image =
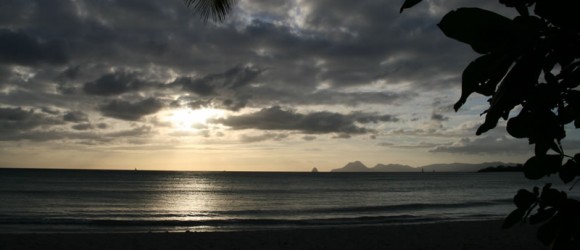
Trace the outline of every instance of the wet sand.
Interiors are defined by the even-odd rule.
[[[56,250],[109,249],[113,250],[152,249],[261,249],[413,249],[548,249],[535,239],[536,228],[526,225],[519,226],[506,230],[500,229],[501,221],[475,221],[471,222],[456,222],[410,225],[391,225],[356,227],[271,230],[224,232],[120,233],[74,233],[0,234],[0,250],[37,249]]]

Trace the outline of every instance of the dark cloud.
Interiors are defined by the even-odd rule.
[[[240,137],[240,141],[244,143],[251,143],[264,141],[269,140],[279,141],[287,138],[289,134],[275,133],[263,133],[265,134],[257,135],[243,135]]]
[[[489,136],[484,137],[478,137],[474,139],[468,138],[463,138],[449,145],[438,146],[430,150],[429,152],[438,153],[443,152],[447,153],[470,154],[488,155],[497,154],[514,154],[531,153],[533,148],[525,141],[523,140],[512,139],[504,136],[499,137]]]
[[[142,126],[130,129],[106,133],[96,133],[89,131],[92,127],[90,124],[75,124],[72,131],[54,130],[34,130],[25,132],[19,131],[11,133],[0,133],[0,141],[19,141],[26,140],[35,142],[58,141],[71,141],[79,144],[94,145],[105,143],[110,143],[121,140],[142,139],[147,137],[154,133],[150,127],[146,126]]]
[[[0,29],[0,63],[24,65],[35,65],[40,63],[61,64],[67,62],[68,56],[67,56],[65,43],[61,40],[56,40],[42,41],[32,36],[21,31],[14,31],[6,29]]]
[[[184,77],[176,79],[173,84],[176,85],[181,86],[184,90],[203,96],[215,95],[217,90],[234,90],[246,86],[258,77],[263,70],[255,66],[237,66],[222,73],[216,74],[210,74],[203,77],[195,79],[190,77]]]
[[[60,114],[60,111],[58,110],[52,109],[48,107],[42,107],[41,110],[42,112],[52,115],[56,115]]]
[[[81,111],[72,111],[67,113],[63,116],[63,120],[69,122],[73,122],[77,123],[82,122],[87,122],[88,120],[88,115],[85,113]]]
[[[360,113],[355,113],[348,115],[330,112],[314,112],[306,114],[302,114],[291,110],[285,110],[278,106],[274,106],[269,108],[265,108],[257,112],[238,116],[232,116],[228,118],[211,120],[215,123],[220,123],[235,129],[281,130],[298,131],[309,134],[322,134],[329,133],[352,134],[361,134],[373,132],[373,130],[359,126],[356,122],[364,121],[364,123],[389,120],[390,122],[396,118],[387,115],[379,116]]]
[[[152,127],[148,126],[140,126],[132,129],[108,133],[104,136],[111,137],[144,137],[149,135],[153,133]]]
[[[200,96],[207,96],[214,95],[215,93],[215,87],[202,80],[197,80],[190,77],[183,77],[176,79],[173,83],[173,84],[182,86],[184,90],[194,93]]]
[[[430,119],[434,121],[445,121],[449,120],[449,117],[444,116],[444,115],[433,112]]]
[[[422,141],[422,142],[410,144],[396,144],[389,142],[382,142],[377,144],[377,145],[385,147],[398,148],[408,149],[425,148],[433,148],[441,145],[433,143],[425,142]]]
[[[36,113],[33,109],[27,110],[23,109],[20,107],[13,108],[0,108],[0,133],[10,133],[16,131],[23,131],[33,129],[38,127],[63,124],[62,120],[40,113]]]
[[[364,124],[369,123],[390,122],[396,122],[400,120],[395,116],[393,115],[371,115],[359,112],[356,112],[351,115],[355,117],[357,122]]]
[[[109,127],[106,123],[98,123],[97,126],[97,128],[101,129],[105,129]]]
[[[298,87],[289,86],[285,87],[279,87],[275,88],[270,86],[262,86],[253,88],[247,91],[254,97],[253,103],[261,105],[275,103],[282,103],[290,105],[318,105],[322,104],[331,105],[336,105],[357,106],[367,104],[381,104],[385,105],[396,104],[400,104],[410,100],[417,95],[411,92],[403,92],[399,93],[393,92],[342,92],[330,89],[321,90],[309,89],[305,89]]]
[[[93,128],[93,126],[89,123],[79,123],[81,124],[76,124],[70,127],[73,129],[76,130],[89,130]]]
[[[106,116],[129,121],[134,121],[138,120],[147,115],[153,114],[157,112],[163,108],[163,104],[155,98],[149,98],[144,100],[136,102],[130,102],[122,100],[113,100],[106,104],[100,105],[99,109],[104,116]]]
[[[302,137],[303,140],[308,141],[312,141],[316,139],[318,137],[310,135],[306,135]]]
[[[137,91],[149,86],[150,84],[146,82],[139,79],[136,73],[130,72],[121,71],[104,75],[95,81],[91,82],[88,82],[83,85],[83,91],[88,94],[104,96],[120,95],[121,94],[132,91]]]
[[[237,66],[222,73],[216,74],[210,74],[200,78],[184,77],[177,78],[171,85],[180,87],[185,91],[196,94],[197,96],[211,98],[217,107],[230,110],[237,111],[246,106],[251,98],[251,94],[247,94],[252,90],[244,91],[242,89],[254,81],[264,71],[256,66]],[[201,102],[198,100],[193,103]]]

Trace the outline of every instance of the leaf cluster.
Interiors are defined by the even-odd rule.
[[[542,223],[539,227],[537,233],[537,237],[544,245],[551,245],[555,249],[573,249],[577,244],[573,239],[579,239],[580,235],[580,231],[576,229],[580,222],[580,202],[576,200],[568,198],[566,193],[552,188],[550,184],[546,184],[540,193],[538,186],[531,191],[523,189],[519,190],[513,200],[517,208],[510,213],[504,221],[502,228],[509,228],[519,223],[526,221],[533,225]]]
[[[488,96],[489,108],[481,114],[486,116],[482,125],[477,129],[476,134],[480,135],[496,127],[500,119],[507,120],[507,133],[516,138],[526,138],[530,144],[534,144],[534,155],[524,165],[525,177],[534,180],[557,173],[564,183],[570,183],[580,175],[580,153],[573,157],[566,154],[560,142],[566,137],[565,125],[573,123],[576,128],[580,128],[580,14],[580,0],[499,0],[500,4],[516,9],[519,15],[514,18],[508,18],[494,12],[478,8],[461,8],[447,13],[438,25],[445,35],[468,45],[480,55],[465,68],[462,75],[462,90],[460,98],[453,107],[457,112],[472,93]],[[580,242],[579,228],[580,202],[567,198],[565,193],[556,190],[547,185],[540,192],[536,187],[533,192],[520,189],[513,200],[517,207],[507,218],[503,227],[510,227],[520,221],[527,221],[533,224],[543,222],[538,232],[538,237],[544,244],[551,244],[557,248]],[[401,11],[417,4],[422,1],[405,0]],[[510,115],[510,111],[519,113]],[[566,164],[561,163],[567,158]]]

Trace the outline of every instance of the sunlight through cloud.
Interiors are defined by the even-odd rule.
[[[220,109],[216,109],[211,107],[201,107],[203,108],[193,110],[188,108],[182,108],[173,110],[169,116],[169,120],[172,124],[175,129],[182,130],[194,130],[198,127],[202,126],[206,126],[209,119],[220,118],[225,117],[225,111]]]

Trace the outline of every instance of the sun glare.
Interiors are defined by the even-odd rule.
[[[182,108],[174,110],[169,118],[174,127],[180,130],[193,130],[200,127],[205,127],[209,119],[215,118],[219,118],[224,116],[224,111],[219,109],[209,108],[202,108],[193,110],[186,108]]]

